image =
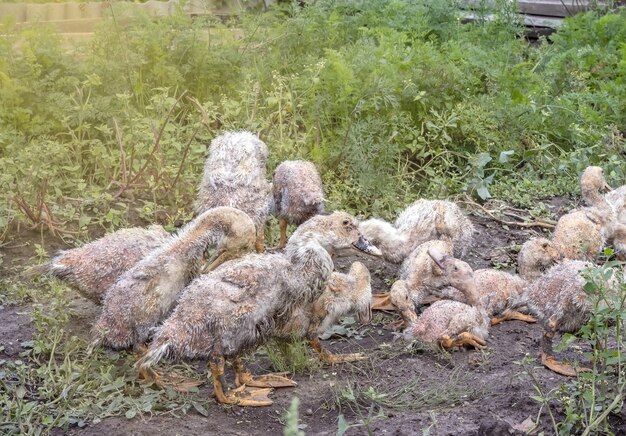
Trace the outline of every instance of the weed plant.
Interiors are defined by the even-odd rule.
[[[249,13],[225,24],[211,17],[186,17],[182,12],[157,20],[144,17],[122,24],[113,16],[97,30],[93,39],[69,52],[59,36],[50,29],[36,28],[17,30],[9,18],[1,22],[0,57],[0,236],[9,237],[8,228],[40,225],[70,239],[85,238],[89,228],[112,229],[134,222],[158,221],[172,227],[188,221],[208,142],[225,129],[251,129],[270,145],[272,167],[286,158],[311,158],[321,170],[331,207],[339,207],[366,215],[392,216],[409,202],[422,195],[445,197],[465,190],[480,198],[523,196],[526,184],[537,185],[536,195],[547,196],[573,191],[577,176],[587,164],[602,164],[612,182],[623,182],[625,74],[626,11],[601,15],[591,12],[567,19],[563,27],[547,41],[531,46],[522,37],[519,22],[506,3],[495,11],[495,18],[462,25],[455,2],[427,0],[395,1],[322,0],[303,8],[296,5],[280,6],[265,14]]]
[[[46,295],[40,295],[32,314],[35,330],[32,340],[20,343],[24,350],[17,359],[0,359],[0,434],[46,434],[54,428],[67,429],[71,426],[83,427],[111,416],[125,416],[130,419],[137,415],[183,414],[192,409],[207,416],[206,402],[191,395],[180,394],[170,389],[160,389],[150,384],[139,382],[133,364],[136,358],[130,354],[99,351],[91,355],[86,354],[86,342],[68,331],[67,325],[70,315],[68,308],[70,293],[66,287],[54,281],[40,287],[47,290]]]

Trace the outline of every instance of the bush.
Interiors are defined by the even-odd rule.
[[[40,225],[76,238],[91,226],[118,227],[138,218],[175,226],[188,219],[208,142],[224,129],[251,129],[270,145],[272,167],[288,157],[313,159],[321,170],[331,205],[365,215],[391,216],[420,195],[443,197],[465,191],[484,199],[493,194],[509,198],[523,182],[555,177],[560,181],[541,193],[552,196],[574,188],[579,172],[590,163],[603,165],[613,183],[625,180],[622,166],[626,60],[626,11],[600,16],[591,12],[568,19],[548,44],[530,45],[521,37],[519,24],[507,6],[495,11],[497,20],[460,24],[455,3],[428,0],[398,1],[327,1],[301,8],[290,4],[261,15],[252,13],[230,23],[178,14],[155,21],[144,16],[125,26],[105,21],[92,40],[69,55],[58,36],[46,28],[15,31],[5,24],[0,55],[0,235],[14,221]]]

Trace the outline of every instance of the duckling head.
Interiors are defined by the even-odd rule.
[[[465,262],[448,255],[444,254],[434,247],[428,248],[428,254],[438,267],[440,268],[447,279],[449,285],[455,287],[466,296],[468,304],[472,305],[476,305],[478,301],[478,296],[473,271],[470,265]]]
[[[328,215],[318,215],[308,220],[297,229],[289,240],[286,251],[287,254],[291,253],[300,246],[305,245],[309,240],[314,240],[321,245],[331,254],[345,253],[345,250],[353,248],[374,256],[379,256],[383,253],[366,239],[359,230],[359,224],[357,219],[345,212],[338,211]]]
[[[518,267],[526,267],[530,268],[534,267],[541,268],[546,268],[551,266],[561,260],[562,256],[557,249],[553,242],[546,238],[533,238],[524,243],[518,255]]]
[[[581,189],[584,198],[587,193],[597,193],[605,191],[610,191],[612,188],[608,184],[604,176],[603,169],[597,166],[590,166],[586,168],[581,177]]]

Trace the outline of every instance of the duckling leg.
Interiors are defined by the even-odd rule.
[[[491,318],[491,324],[492,326],[508,320],[516,320],[523,321],[529,323],[535,323],[536,319],[532,316],[521,313],[517,311],[510,310],[506,310],[500,317]]]
[[[331,365],[341,363],[345,363],[357,361],[366,359],[366,356],[361,353],[339,354],[334,354],[330,352],[323,348],[319,340],[320,339],[316,337],[309,340],[309,344],[318,356],[319,359],[323,362]]]
[[[577,377],[578,372],[589,371],[589,369],[576,367],[557,361],[554,355],[552,347],[552,342],[555,331],[548,331],[544,333],[542,340],[542,350],[540,354],[542,364],[555,373],[570,377]]]
[[[256,234],[255,249],[257,253],[262,253],[265,251],[264,236],[264,229],[263,227],[259,225],[256,230]]]
[[[373,294],[372,297],[371,309],[374,310],[391,311],[395,311],[396,308],[391,301],[389,293],[384,293],[382,294]]]
[[[284,249],[287,243],[287,239],[286,235],[287,227],[288,224],[286,220],[281,218],[280,220],[279,218],[280,232],[280,240],[277,248],[280,249]]]
[[[297,386],[296,382],[284,376],[286,373],[278,374],[270,374],[254,377],[246,369],[244,365],[238,357],[232,361],[236,377],[235,381],[238,386],[242,385],[255,387],[268,388],[292,387]]]
[[[212,358],[209,364],[214,385],[214,393],[218,401],[223,404],[230,404],[234,405],[255,407],[272,405],[273,401],[266,396],[273,391],[270,389],[247,389],[244,384],[238,388],[224,392],[225,381],[224,376],[224,358],[220,356]]]

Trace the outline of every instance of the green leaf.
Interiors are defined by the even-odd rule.
[[[506,163],[509,161],[509,157],[514,154],[514,150],[507,150],[501,152],[499,158],[499,162],[502,163]]]
[[[16,390],[16,395],[18,399],[23,399],[26,393],[26,390],[24,386],[22,385],[20,385]]]
[[[477,154],[474,159],[475,164],[477,168],[482,168],[493,159],[490,157],[489,153],[482,152],[482,153]]]
[[[85,226],[90,223],[91,219],[91,217],[85,215],[81,215],[79,219],[79,227],[81,228]]]
[[[483,200],[485,200],[489,198],[491,198],[491,194],[490,194],[488,189],[486,185],[482,184],[479,186],[478,186],[476,191],[478,196]]]
[[[127,419],[131,419],[135,417],[137,413],[136,409],[129,409],[125,414],[125,415]]]
[[[337,431],[336,436],[343,436],[347,430],[348,428],[348,424],[346,420],[345,419],[343,414],[340,414],[338,418],[338,427]]]
[[[200,414],[206,417],[207,416],[209,415],[208,411],[204,406],[199,403],[194,401],[193,403],[192,403],[195,410]]]

